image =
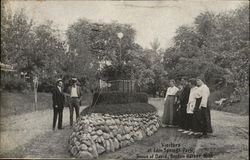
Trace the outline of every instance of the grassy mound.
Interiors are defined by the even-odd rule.
[[[148,98],[146,93],[132,93],[114,92],[103,92],[101,93],[95,93],[93,96],[93,98],[92,105],[105,104],[119,104],[136,103],[148,103]]]
[[[101,104],[93,106],[90,106],[84,109],[81,113],[81,115],[85,115],[88,113],[101,113],[105,114],[105,113],[114,115],[131,114],[143,113],[154,112],[156,111],[156,109],[153,105],[146,103],[130,103],[126,104]]]

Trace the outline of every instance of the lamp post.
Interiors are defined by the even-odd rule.
[[[124,33],[121,32],[117,33],[117,37],[118,37],[120,41],[119,41],[120,55],[119,53],[118,65],[119,65],[121,70],[122,70],[122,66],[121,57],[122,52],[121,49],[121,39],[123,38],[123,34]],[[117,80],[117,69],[116,71],[116,76],[115,74]]]
[[[120,49],[120,54],[119,57],[120,55],[119,59],[119,63],[121,63],[121,39],[123,38],[123,34],[124,33],[120,32],[118,34],[117,32],[117,37],[118,37],[120,41],[119,43],[120,47],[119,45]]]

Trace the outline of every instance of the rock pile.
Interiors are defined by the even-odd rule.
[[[158,130],[160,122],[158,116],[155,111],[154,113],[129,114],[119,115],[115,115],[92,113],[92,114],[80,117],[75,125],[72,133],[69,139],[69,151],[74,157],[79,158],[84,158],[89,159],[96,158],[104,152],[113,152],[118,149],[129,145],[135,141],[141,139],[146,136],[150,136]]]

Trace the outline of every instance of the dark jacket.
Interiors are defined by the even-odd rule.
[[[52,98],[53,102],[53,106],[54,108],[56,104],[58,107],[59,108],[63,108],[64,106],[65,98],[63,92],[60,92],[59,88],[56,86],[55,86],[52,91]]]
[[[190,87],[189,86],[185,86],[179,96],[179,100],[181,105],[186,105],[188,103],[189,99],[190,91]]]

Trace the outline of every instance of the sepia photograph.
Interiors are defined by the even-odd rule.
[[[1,58],[0,64],[1,72],[0,95],[0,159],[135,159],[180,159],[249,160],[249,59],[250,55],[249,12],[249,0],[243,0],[1,0]]]

